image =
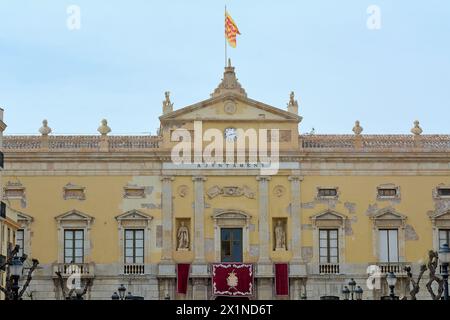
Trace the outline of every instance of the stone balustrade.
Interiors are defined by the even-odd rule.
[[[58,136],[4,136],[3,147],[4,152],[87,152],[110,151],[114,152],[131,151],[145,151],[160,148],[161,136],[89,136],[85,135],[75,136]]]
[[[380,152],[384,151],[395,152],[415,152],[419,151],[428,152],[450,152],[450,135],[422,135],[418,136],[408,135],[302,135],[298,137],[301,150],[309,152],[334,152],[345,151]]]
[[[418,152],[450,152],[450,135],[422,135],[418,136],[410,135],[299,135],[300,150],[307,152]],[[83,135],[63,136],[4,136],[3,152],[95,152],[99,151],[116,152],[127,152],[153,150],[160,148],[162,144],[162,136],[92,136]]]

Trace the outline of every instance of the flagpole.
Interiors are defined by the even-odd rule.
[[[225,4],[225,8],[224,23],[224,38],[225,42],[224,40],[225,48],[224,48],[225,50],[225,68],[227,65],[227,40],[225,31],[226,31],[225,21],[226,17],[226,6]]]

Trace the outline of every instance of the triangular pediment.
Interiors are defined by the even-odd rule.
[[[381,220],[404,220],[408,217],[404,215],[395,211],[393,208],[386,208],[380,210],[375,214],[372,217],[372,219]]]
[[[35,219],[33,217],[27,214],[20,211],[14,209],[8,206],[6,206],[6,210],[7,216],[11,216],[12,213],[17,219],[17,221],[24,221],[31,222]]]
[[[117,221],[130,220],[144,220],[149,221],[153,219],[153,217],[142,212],[138,210],[131,210],[115,217]]]
[[[161,122],[205,120],[212,121],[222,121],[226,120],[231,121],[261,121],[300,122],[302,117],[292,113],[234,93],[230,93],[220,96],[211,98],[195,104],[166,114],[160,117]]]
[[[91,216],[87,214],[81,212],[77,210],[70,210],[72,211],[67,212],[56,217],[54,218],[58,221],[92,221],[94,218]]]
[[[445,211],[443,212],[437,212],[430,215],[430,218],[434,220],[450,220],[450,211]]]
[[[334,211],[328,210],[323,212],[322,212],[312,216],[311,217],[312,220],[334,220],[341,221],[346,219],[347,217],[344,215]]]

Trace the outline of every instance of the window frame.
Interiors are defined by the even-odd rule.
[[[83,264],[85,260],[85,231],[86,230],[82,229],[72,228],[74,229],[64,229],[63,234],[64,240],[63,263],[66,264]],[[80,256],[76,256],[76,251],[77,249],[81,249],[82,254],[81,258],[81,262],[77,262],[77,258],[81,257]],[[77,239],[76,237],[76,233],[81,231],[82,235],[82,239]],[[82,247],[80,248],[76,246],[76,240],[81,240]],[[67,246],[67,242],[65,241],[69,241],[71,240],[72,242],[72,248],[68,248]],[[70,249],[72,250],[71,256],[67,256],[66,254],[67,250],[71,250]],[[69,233],[72,233],[72,239],[68,239],[66,235]],[[71,262],[66,262],[68,257],[70,257]]]
[[[23,229],[18,229],[16,232],[16,242],[15,240],[16,245],[19,245],[19,248],[18,255],[22,257],[25,252],[25,247],[24,249],[25,241],[25,230]],[[21,234],[21,238],[20,239],[19,234]],[[20,242],[22,243],[17,243]]]
[[[339,228],[319,228],[319,264],[339,264],[340,260],[339,249],[340,251],[339,242]],[[336,246],[332,247],[331,244],[331,240],[336,240]],[[326,247],[322,246],[321,240],[326,240]],[[331,255],[331,250],[336,249],[336,255]],[[326,249],[326,256],[322,255],[322,249]],[[335,233],[335,239],[331,238],[331,232]],[[326,238],[322,238],[322,233],[326,234]],[[332,262],[332,258],[336,258],[336,261]],[[325,258],[326,261],[322,261],[322,258]]]
[[[124,231],[123,240],[123,258],[124,264],[144,264],[145,262],[145,229],[141,228],[124,228],[123,233]],[[133,233],[132,234],[132,247],[128,247],[127,244],[127,240],[131,240],[127,238],[127,233],[129,232]],[[142,240],[142,247],[137,247],[136,245],[136,241],[138,240]],[[137,256],[136,251],[136,249],[142,249],[142,256]],[[138,231],[142,233],[142,237],[141,239],[137,239],[136,235]],[[128,256],[127,253],[127,249],[132,249],[132,256]],[[132,258],[133,262],[127,262],[127,258]],[[142,258],[142,262],[137,262],[138,258]]]
[[[450,229],[449,229],[442,228],[438,229],[438,248],[439,248],[443,245],[441,244],[447,243],[449,246],[450,244]],[[441,237],[441,233],[445,233],[445,242],[441,243],[442,238]]]
[[[378,229],[379,237],[379,242],[380,258],[380,262],[385,263],[399,263],[400,261],[399,237],[399,230],[395,228],[380,228]],[[395,262],[391,260],[390,239],[390,233],[394,231],[395,231],[396,237],[396,254],[397,258]],[[381,261],[381,241],[382,235],[381,237],[382,232],[386,232],[387,256],[387,261]]]

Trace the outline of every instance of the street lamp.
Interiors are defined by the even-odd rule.
[[[346,286],[344,286],[343,290],[342,288],[342,293],[344,296],[344,300],[349,300],[350,291],[348,287]]]
[[[18,301],[19,297],[19,281],[21,274],[22,276],[23,268],[23,263],[21,258],[17,256],[13,257],[13,258],[9,268],[13,282],[12,288],[13,292],[13,299]]]
[[[386,277],[387,282],[390,289],[390,296],[391,300],[395,300],[396,299],[394,291],[395,286],[397,281],[397,277],[396,276],[393,272],[389,272]]]
[[[449,300],[448,283],[448,276],[449,276],[448,272],[448,268],[450,261],[450,249],[448,244],[443,244],[440,249],[439,252],[439,259],[441,263],[442,267],[442,274],[444,281],[444,300]]]
[[[125,295],[126,289],[124,285],[122,283],[118,289],[119,293],[119,298],[120,300],[124,300],[125,299]]]
[[[344,296],[344,300],[349,300],[350,294],[351,296],[351,300],[355,300],[355,294],[356,296],[356,300],[361,300],[362,298],[363,289],[360,286],[356,287],[356,282],[352,277],[351,279],[346,286],[342,289],[342,293]]]
[[[351,279],[348,284],[348,285],[350,288],[351,296],[351,300],[354,300],[354,294],[356,283],[356,282],[352,277]]]
[[[362,300],[363,290],[360,286],[357,286],[356,291],[355,289],[356,300]]]
[[[144,300],[144,297],[140,296],[136,296],[129,292],[126,295],[127,290],[125,286],[122,283],[117,290],[118,291],[115,291],[111,297],[112,300]]]

